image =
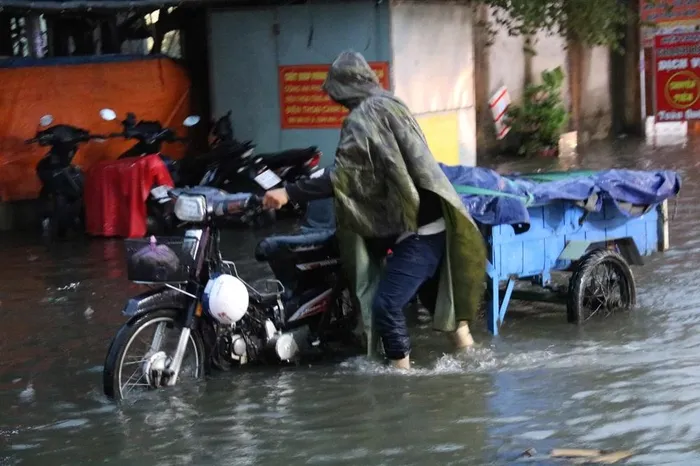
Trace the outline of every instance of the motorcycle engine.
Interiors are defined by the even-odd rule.
[[[269,338],[269,327],[271,323],[260,309],[251,308],[250,312],[233,327],[227,328],[219,326],[216,357],[220,366],[242,365],[253,361],[257,361],[264,357],[264,351],[266,343]]]

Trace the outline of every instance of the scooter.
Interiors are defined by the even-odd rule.
[[[209,135],[209,148],[207,152],[202,154],[188,154],[179,161],[179,186],[187,186],[204,185],[222,188],[229,177],[235,176],[238,169],[254,153],[254,146],[251,141],[238,141],[232,137],[232,130],[230,126],[230,111],[229,113],[212,122],[212,128]]]
[[[261,172],[260,167],[264,167],[272,172],[284,183],[292,183],[304,178],[310,177],[318,171],[322,153],[316,146],[291,149],[277,152],[254,154],[249,150],[256,148],[252,141],[244,141],[240,142],[235,138],[231,120],[231,110],[214,123],[213,138],[209,141],[213,144],[237,144],[245,148],[237,153],[242,160],[235,170],[219,170],[219,174],[225,172],[226,176],[221,177],[212,185],[230,192],[246,192],[252,185],[255,193],[257,188],[256,184],[250,182],[255,178],[250,176],[254,171],[256,176]],[[303,215],[307,205],[295,203],[290,203],[279,212],[290,214],[297,217]]]
[[[84,183],[84,175],[80,167],[72,165],[79,144],[95,139],[106,139],[104,135],[92,135],[86,130],[76,127],[62,124],[51,126],[54,120],[51,115],[44,115],[40,120],[39,126],[46,129],[39,129],[34,137],[24,142],[31,145],[37,143],[41,146],[49,146],[50,150],[38,163],[36,167],[36,173],[42,185],[39,197],[44,212],[42,223],[43,228],[53,237],[63,237],[70,228],[80,231],[84,229],[83,191]]]
[[[295,237],[271,237],[260,243],[256,251],[256,259],[269,263],[276,277],[250,285],[240,278],[235,263],[223,259],[219,247],[221,222],[235,218],[249,222],[263,211],[260,197],[247,193],[230,194],[214,188],[199,186],[184,189],[156,188],[158,199],[174,203],[173,212],[188,227],[183,237],[125,239],[128,279],[155,288],[128,300],[122,311],[127,319],[111,342],[105,359],[103,375],[104,392],[109,398],[120,400],[135,395],[141,390],[173,386],[183,380],[200,378],[211,369],[230,370],[240,366],[297,361],[338,351],[360,353],[365,342],[354,333],[358,323],[358,312],[340,268],[339,251],[332,229]],[[135,348],[139,343],[145,343],[144,349]]]
[[[109,137],[119,137],[136,140],[136,144],[119,156],[119,160],[131,157],[139,157],[147,155],[158,154],[168,168],[174,183],[178,184],[179,180],[178,171],[178,163],[170,157],[162,153],[162,143],[186,142],[187,138],[178,137],[173,129],[164,126],[158,121],[150,121],[142,120],[138,121],[134,113],[128,112],[126,118],[121,123],[123,132],[110,134]],[[100,111],[100,116],[106,121],[113,121],[118,117],[112,109],[104,109]],[[183,120],[183,126],[192,127],[199,123],[200,117],[192,114]]]
[[[134,113],[128,112],[126,118],[121,122],[122,132],[109,134],[108,137],[113,138],[119,137],[137,140],[136,144],[119,156],[118,160],[127,158],[158,154],[161,159],[168,169],[174,185],[178,185],[180,179],[178,162],[167,156],[161,152],[163,143],[170,142],[187,142],[186,138],[178,137],[173,129],[164,126],[158,121],[138,121]],[[165,222],[168,216],[162,205],[150,196],[146,201],[147,207],[147,230],[151,233],[168,231],[169,225]],[[117,116],[115,111],[107,108],[100,111],[100,115],[104,121],[115,121]],[[183,122],[183,126],[188,127],[194,126],[200,122],[199,116],[190,115]]]
[[[256,154],[268,168],[275,172],[284,182],[294,182],[300,178],[310,176],[317,168],[322,157],[322,153],[316,145],[304,148],[297,148],[276,152]],[[218,144],[236,142],[231,121],[231,110],[214,123],[214,131],[215,135],[211,142]],[[240,143],[252,148],[256,147],[250,141],[244,141]]]

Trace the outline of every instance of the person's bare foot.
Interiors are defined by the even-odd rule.
[[[459,321],[457,330],[454,333],[454,342],[457,349],[459,350],[475,346],[474,345],[474,341],[470,331],[469,326],[467,321]]]
[[[392,367],[399,369],[406,370],[410,370],[410,361],[408,356],[404,357],[404,358],[396,360],[390,360],[390,363]]]

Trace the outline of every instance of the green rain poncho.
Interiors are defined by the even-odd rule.
[[[369,339],[368,351],[373,354],[377,341],[372,329],[371,304],[381,275],[380,264],[368,255],[363,238],[391,236],[417,230],[417,215],[419,203],[418,187],[434,192],[442,198],[443,212],[447,228],[447,250],[440,273],[440,284],[433,325],[434,330],[454,331],[458,320],[472,321],[483,298],[486,257],[486,250],[483,238],[452,185],[437,163],[417,122],[405,104],[380,86],[378,78],[361,55],[354,52],[342,52],[332,64],[323,88],[333,100],[351,109],[342,126],[332,177],[337,223],[337,235],[340,242],[342,259],[362,311],[364,330]]]

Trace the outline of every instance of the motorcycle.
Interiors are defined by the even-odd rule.
[[[323,154],[316,146],[310,146],[305,148],[297,148],[276,152],[257,154],[257,156],[262,162],[285,182],[294,182],[301,178],[308,177],[317,169]],[[215,135],[212,142],[223,143],[237,141],[234,136],[231,120],[231,110],[214,123],[214,129]],[[240,143],[251,148],[255,147],[250,140]]]
[[[185,186],[204,185],[221,188],[228,178],[235,175],[242,164],[253,154],[254,146],[249,140],[241,142],[233,138],[230,123],[230,112],[213,122],[209,137],[209,150],[203,154],[188,154],[180,160],[178,173],[180,181],[179,186]]]
[[[358,313],[340,269],[339,253],[333,230],[319,230],[307,234],[265,238],[256,248],[256,260],[268,262],[275,276],[249,286],[238,274],[235,263],[223,259],[219,248],[220,222],[235,217],[248,222],[263,211],[260,197],[247,193],[230,194],[215,188],[198,186],[190,188],[156,188],[158,198],[174,203],[173,213],[189,226],[183,237],[126,239],[125,244],[129,280],[156,288],[129,299],[121,312],[128,318],[111,342],[106,356],[103,373],[104,394],[111,399],[120,400],[128,397],[136,387],[151,389],[170,386],[185,378],[199,378],[212,369],[230,370],[240,366],[298,361],[309,356],[329,354],[341,348],[358,348],[363,344],[354,337]],[[131,354],[133,344],[152,331],[144,349]],[[166,346],[166,332],[171,332],[173,347]]]
[[[118,160],[131,157],[139,157],[147,155],[158,154],[166,165],[175,185],[179,180],[177,162],[170,157],[162,153],[162,143],[186,142],[187,138],[178,137],[173,129],[165,127],[158,121],[137,120],[134,113],[128,112],[126,118],[121,123],[123,132],[110,134],[109,137],[119,137],[136,140],[136,144],[119,156]],[[117,118],[116,113],[111,109],[101,109],[100,116],[106,121],[112,121]],[[183,126],[192,127],[199,123],[201,117],[194,115],[189,115],[183,122]]]
[[[239,141],[235,139],[231,121],[231,110],[213,124],[213,133],[210,144],[236,144],[244,148],[238,152],[239,161],[238,166],[228,170],[218,170],[218,179],[210,185],[215,186],[230,192],[240,192],[259,189],[255,177],[262,173],[265,169],[269,169],[281,181],[281,185],[288,183],[293,183],[301,179],[310,177],[318,171],[322,153],[316,146],[301,148],[290,149],[278,152],[255,154],[250,150],[256,148],[252,141]],[[289,203],[280,212],[298,216],[303,215],[307,205],[296,203]],[[274,220],[272,213],[269,219]]]
[[[234,175],[229,177],[239,180],[237,184],[244,192],[253,191],[249,194],[263,195],[266,190],[280,187],[284,184],[279,177],[258,160],[251,159],[240,162],[233,162],[238,169]],[[173,204],[169,198],[159,195],[161,187],[151,189],[150,199],[159,204],[157,212],[161,215],[159,222],[161,232],[170,234],[180,229],[186,223],[180,222],[173,210]],[[261,227],[273,224],[277,217],[274,210],[265,210],[250,218],[244,218],[235,216],[219,220],[219,227],[233,227],[248,226]],[[197,186],[203,188],[207,187],[219,189],[231,168],[231,161],[218,159],[209,165],[208,170]],[[155,207],[151,211],[156,212]]]
[[[178,137],[173,129],[165,127],[158,121],[137,121],[135,114],[130,112],[121,123],[123,132],[108,134],[109,139],[119,137],[136,140],[136,144],[119,156],[118,160],[133,157],[139,157],[147,155],[158,154],[161,159],[166,166],[175,186],[180,182],[179,163],[161,152],[163,143],[186,142],[187,138]],[[156,199],[150,197],[146,200],[147,210],[147,230],[152,233],[168,231],[169,227],[167,223],[168,213]],[[107,108],[100,111],[100,115],[104,121],[114,121],[117,117],[115,111]],[[183,122],[183,126],[192,127],[199,123],[200,119],[197,115],[190,115]]]
[[[42,185],[39,196],[44,213],[42,223],[44,230],[49,232],[52,237],[63,237],[68,229],[83,230],[84,219],[83,200],[84,175],[80,167],[72,165],[79,144],[95,139],[105,139],[103,135],[90,135],[88,131],[77,127],[61,124],[50,126],[54,122],[52,115],[45,115],[40,120],[40,126],[47,129],[37,130],[35,137],[25,141],[26,145],[37,143],[41,146],[49,146],[50,150],[38,163],[36,167],[36,173]]]

